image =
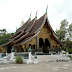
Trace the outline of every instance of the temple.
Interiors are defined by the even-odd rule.
[[[32,51],[32,53],[38,52],[49,53],[49,51],[53,51],[51,50],[58,52],[61,48],[63,45],[61,42],[61,41],[58,40],[56,35],[49,22],[47,15],[47,10],[46,8],[46,13],[41,17],[38,19],[37,18],[37,12],[35,17],[32,21],[31,18],[31,14],[29,18],[25,23],[22,21],[21,27],[17,29],[15,33],[11,39],[9,41],[2,45],[0,45],[0,53],[5,53],[6,52],[10,53],[11,51],[12,46],[14,46],[15,50],[15,52],[28,52],[28,48],[31,47]]]

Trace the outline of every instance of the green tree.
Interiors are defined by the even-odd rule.
[[[60,39],[62,42],[64,40],[65,36],[65,35],[67,32],[67,27],[69,22],[65,19],[61,21],[60,25],[60,29],[56,29],[56,33],[59,40]]]
[[[2,31],[0,28],[0,45],[1,45],[9,41],[10,38],[11,40],[11,37],[15,34],[13,33],[7,33],[6,29],[2,29]]]
[[[6,29],[2,29],[2,31],[0,28],[0,35],[4,35],[2,34],[7,32]]]
[[[69,26],[68,31],[71,38],[72,36],[72,22]]]
[[[5,33],[2,34],[4,35],[0,36],[0,45],[6,43],[8,40],[9,42],[9,39],[13,36],[9,33],[7,34]]]
[[[67,30],[66,27],[67,27],[69,22],[65,19],[63,20],[62,20],[60,24],[61,24],[60,29]]]

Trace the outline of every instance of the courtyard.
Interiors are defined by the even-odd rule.
[[[47,62],[36,64],[0,64],[0,72],[72,72],[72,60],[71,60],[67,62]]]

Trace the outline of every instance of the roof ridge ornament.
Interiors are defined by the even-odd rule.
[[[24,22],[22,18],[22,21],[20,25],[21,26],[23,26]]]
[[[30,22],[31,21],[31,17],[32,11],[29,17]]]
[[[37,21],[37,14],[38,10],[37,9],[35,17]]]
[[[48,5],[47,4],[46,13],[47,14]]]
[[[45,11],[46,17],[47,19],[47,12],[48,6],[47,4],[46,13]]]

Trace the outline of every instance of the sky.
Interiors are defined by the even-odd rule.
[[[67,19],[67,20],[69,23],[70,25],[72,22],[72,0],[0,0],[0,29],[6,29],[8,33],[11,33],[16,31],[16,27],[19,28],[22,21],[23,19],[24,23],[28,20],[31,13],[32,11],[31,20],[34,18],[35,18],[36,10],[37,12],[37,19],[38,19],[45,14],[45,12],[48,4],[48,9],[47,14],[49,21],[50,24],[54,31],[55,31],[57,27],[58,30],[60,26],[60,22],[65,19]]]

